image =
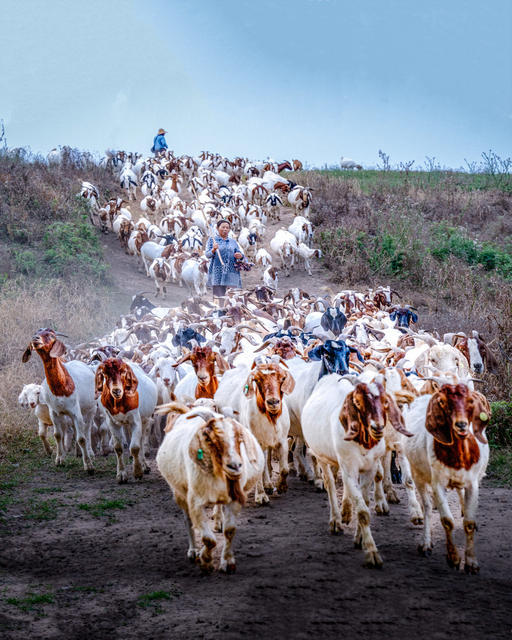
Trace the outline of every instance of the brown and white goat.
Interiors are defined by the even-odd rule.
[[[176,398],[184,400],[194,398],[213,398],[217,390],[219,383],[216,373],[223,374],[229,367],[229,365],[218,352],[213,351],[211,346],[196,346],[187,354],[172,366],[177,367],[185,363],[190,361],[195,371],[186,375],[177,385],[175,390]]]
[[[265,454],[267,461],[264,472],[258,481],[255,491],[255,502],[262,504],[269,501],[268,494],[272,494],[274,490],[269,470],[272,450],[278,455],[280,476],[277,486],[278,493],[287,492],[287,477],[289,472],[288,457],[288,436],[290,421],[288,409],[284,396],[292,393],[295,383],[293,377],[284,363],[272,363],[253,364],[251,371],[242,366],[224,374],[215,397],[216,404],[221,407],[231,407],[234,411],[238,410],[240,422],[249,428],[258,441]]]
[[[66,353],[66,346],[58,339],[55,331],[48,328],[40,329],[33,337],[22,357],[22,362],[27,362],[34,349],[42,359],[45,375],[40,394],[40,402],[48,406],[49,415],[54,427],[57,448],[55,464],[62,465],[65,457],[64,436],[67,424],[66,416],[70,418],[75,430],[76,439],[81,451],[84,469],[91,473],[94,469],[92,460],[94,456],[91,445],[91,428],[96,410],[96,402],[94,392],[94,374],[90,368],[81,361],[75,360],[65,363],[59,358]]]
[[[114,442],[114,448],[117,459],[117,482],[122,483],[127,482],[127,475],[123,458],[123,445],[124,439],[130,442],[129,448],[133,461],[133,474],[136,479],[141,479],[144,473],[149,473],[149,468],[145,460],[144,451],[145,442],[149,433],[150,423],[157,401],[157,389],[154,383],[139,366],[133,363],[129,364],[118,358],[108,358],[97,367],[95,378],[96,397],[100,397],[100,404]]]
[[[302,428],[305,440],[321,467],[330,505],[330,517],[329,526],[332,533],[341,533],[342,522],[350,523],[353,508],[357,517],[357,523],[354,544],[365,551],[365,567],[381,567],[383,563],[371,533],[369,504],[371,483],[375,478],[375,492],[376,510],[385,511],[386,502],[382,487],[382,469],[381,460],[385,452],[384,429],[388,420],[397,431],[407,435],[402,416],[393,397],[385,392],[380,382],[359,383],[354,387],[350,381],[331,374],[320,379],[302,411]],[[344,490],[341,515],[339,510],[335,482],[338,469],[341,469]]]
[[[406,415],[406,426],[413,436],[406,444],[405,451],[410,463],[414,481],[419,492],[424,512],[424,525],[423,540],[417,549],[422,555],[429,556],[432,552],[431,522],[432,516],[431,490],[446,535],[447,561],[450,567],[459,568],[460,557],[452,538],[454,521],[448,504],[446,490],[456,488],[463,501],[464,530],[466,537],[465,560],[464,568],[467,573],[477,573],[479,569],[474,548],[474,539],[476,528],[476,514],[478,503],[479,484],[485,472],[489,456],[489,448],[485,432],[490,416],[490,405],[481,393],[471,390],[464,384],[444,384],[433,396],[424,395],[414,401]]]

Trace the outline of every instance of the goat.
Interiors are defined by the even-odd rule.
[[[257,250],[255,258],[255,264],[261,268],[264,269],[272,265],[272,258],[269,252],[265,248],[261,248]]]
[[[424,509],[424,525],[423,540],[417,549],[421,555],[428,556],[432,554],[431,526],[432,510],[430,488],[446,535],[447,561],[450,567],[459,568],[460,558],[452,539],[454,523],[447,501],[446,489],[455,488],[463,491],[464,530],[466,535],[465,564],[465,573],[477,573],[479,569],[474,547],[479,484],[485,472],[489,456],[489,448],[485,432],[490,416],[490,407],[485,397],[478,392],[472,391],[464,384],[445,384],[434,395],[424,395],[414,401],[405,417],[407,429],[415,435],[406,443],[405,451],[410,463],[413,476]]]
[[[251,432],[231,417],[225,417],[205,407],[189,408],[183,405],[172,404],[162,407],[161,411],[178,414],[168,425],[166,434],[156,456],[157,467],[171,489],[177,504],[184,512],[189,544],[187,556],[191,561],[198,561],[203,572],[213,571],[212,552],[216,545],[216,540],[206,513],[206,507],[211,505],[222,506],[224,542],[219,569],[227,573],[233,573],[236,568],[235,557],[232,550],[232,543],[236,530],[236,518],[246,500],[246,496],[263,472],[264,457],[258,442]],[[203,545],[201,549],[197,549],[194,530],[198,531]]]
[[[259,505],[269,501],[267,493],[273,493],[273,487],[269,471],[271,449],[277,450],[279,458],[280,476],[277,486],[278,493],[284,493],[287,489],[287,477],[289,472],[288,459],[288,443],[287,439],[290,421],[287,406],[283,396],[292,393],[295,383],[285,364],[272,363],[254,364],[249,372],[245,366],[225,373],[215,395],[215,402],[220,406],[239,410],[240,422],[249,428],[258,441],[265,454],[267,462],[263,473],[258,480],[255,491],[255,500]]]
[[[219,353],[213,351],[211,347],[207,345],[203,347],[199,346],[193,348],[192,351],[183,357],[176,363],[172,366],[177,367],[189,361],[190,361],[195,371],[186,375],[177,385],[175,390],[176,398],[185,400],[192,398],[213,398],[218,387],[218,380],[216,376],[216,367],[220,374],[224,373],[229,367],[228,363],[222,358]]]
[[[290,270],[294,264],[294,258],[295,252],[298,247],[297,241],[294,235],[283,229],[279,229],[270,242],[270,246],[273,251],[278,254],[281,260],[281,266],[285,271],[286,276],[290,276]]]
[[[38,421],[38,435],[42,442],[45,451],[48,456],[51,456],[52,450],[47,438],[48,436],[48,428],[53,426],[50,416],[48,406],[40,402],[40,395],[42,386],[38,384],[26,384],[23,388],[18,398],[18,402],[24,409],[32,408]]]
[[[304,268],[308,274],[308,275],[313,276],[312,272],[311,267],[309,260],[314,257],[320,259],[322,256],[322,251],[319,249],[314,249],[310,248],[303,242],[299,244],[296,252],[298,259],[304,263]]]
[[[148,274],[154,281],[156,289],[155,295],[157,296],[162,293],[166,293],[166,288],[165,283],[170,282],[172,278],[172,271],[170,266],[165,258],[155,258],[148,268]]]
[[[157,400],[157,389],[154,383],[136,363],[128,363],[119,358],[108,358],[97,367],[95,378],[95,395],[100,398],[100,404],[114,442],[114,448],[117,459],[117,471],[116,476],[118,483],[126,483],[128,478],[123,459],[123,439],[128,440],[130,453],[133,458],[133,474],[136,479],[142,479],[144,473],[149,473],[149,468],[145,460],[144,449],[144,444],[149,432],[150,422]]]
[[[305,218],[309,218],[309,212],[312,200],[311,188],[307,188],[299,186],[295,186],[288,194],[288,201],[292,207],[294,207],[297,213],[302,212],[302,214]]]
[[[262,278],[265,286],[274,291],[277,291],[278,283],[278,272],[275,267],[269,266],[264,270]]]
[[[477,374],[481,374],[486,369],[494,373],[496,372],[497,362],[494,356],[488,346],[480,336],[477,331],[473,331],[471,338],[460,332],[455,334],[451,333],[444,334],[443,339],[444,342],[452,345],[461,352],[468,362],[472,371]]]
[[[349,373],[349,366],[355,364],[350,361],[350,354],[354,353],[361,362],[365,362],[359,351],[354,347],[348,345],[342,340],[328,340],[323,344],[312,348],[308,353],[309,360],[322,362],[318,375],[318,379],[328,374],[335,373],[342,375]]]
[[[45,375],[40,394],[40,402],[48,406],[49,415],[54,427],[57,449],[55,462],[57,466],[63,464],[65,453],[63,438],[66,426],[65,415],[70,418],[75,431],[77,443],[81,450],[84,469],[89,473],[94,472],[90,433],[93,419],[96,411],[96,402],[94,392],[94,372],[85,364],[77,360],[63,363],[60,358],[66,351],[65,345],[58,339],[55,331],[48,328],[38,329],[22,356],[22,362],[27,362],[31,356],[32,350],[36,351],[42,360]]]
[[[375,479],[382,480],[382,469],[380,461],[385,452],[384,429],[388,419],[397,431],[407,435],[402,416],[393,397],[386,393],[380,381],[370,384],[358,383],[355,387],[351,382],[336,375],[329,375],[320,380],[304,407],[301,418],[304,437],[313,454],[317,459],[321,468],[329,498],[330,508],[329,529],[334,534],[342,531],[342,522],[350,523],[353,506],[357,515],[357,523],[354,540],[355,546],[365,551],[365,567],[381,567],[383,563],[370,530],[369,494],[371,482]],[[338,469],[341,469],[344,490],[341,515],[339,510],[335,481]],[[385,511],[385,499],[380,482],[376,484],[376,508]]]

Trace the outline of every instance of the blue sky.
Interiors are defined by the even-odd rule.
[[[379,148],[388,152],[392,162],[413,160],[422,164],[426,155],[435,157],[444,165],[455,167],[491,148],[502,156],[512,155],[512,2],[508,0],[415,0],[181,0],[109,0],[81,2],[66,0],[2,0],[2,37],[0,41],[0,116],[5,122],[9,147],[30,146],[33,151],[46,153],[53,147],[65,144],[101,153],[108,147],[148,152],[158,127],[168,129],[167,141],[176,152],[196,154],[204,149],[259,159],[270,156],[278,160],[296,157],[313,165],[336,164],[342,154],[369,166],[377,164]]]

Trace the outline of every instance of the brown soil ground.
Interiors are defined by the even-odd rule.
[[[8,506],[0,524],[0,637],[45,639],[208,638],[375,638],[392,637],[442,639],[510,638],[512,633],[512,556],[509,539],[512,524],[512,491],[491,487],[484,480],[478,513],[477,550],[482,572],[474,577],[448,568],[444,556],[444,536],[436,512],[434,516],[434,554],[429,560],[418,556],[416,550],[422,531],[408,522],[404,491],[399,489],[402,504],[392,505],[389,517],[372,516],[372,531],[385,563],[382,571],[364,570],[362,552],[352,547],[353,526],[346,527],[344,536],[334,537],[328,533],[328,496],[294,477],[290,477],[288,494],[272,497],[270,507],[255,507],[251,499],[242,513],[235,539],[237,574],[204,576],[186,558],[187,543],[183,518],[155,467],[153,451],[150,476],[122,487],[116,484],[114,457],[97,460],[97,473],[86,477],[77,459],[69,458],[60,470],[40,453],[27,452],[29,466],[22,465],[13,485],[2,487],[2,499]],[[152,289],[148,279],[136,270],[134,259],[123,255],[111,235],[104,240],[113,257],[112,275],[116,290],[112,299],[124,313],[134,291]],[[316,293],[329,284],[321,267],[315,265],[313,278],[301,273],[279,279],[282,292],[295,285]],[[456,540],[462,549],[464,537],[455,494],[450,499],[456,522]],[[165,301],[174,306],[186,296],[182,288],[172,286]],[[258,275],[252,272],[245,282],[256,285]],[[103,499],[104,509],[92,509]]]

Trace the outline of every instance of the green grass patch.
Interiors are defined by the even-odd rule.
[[[33,492],[37,494],[49,494],[58,492],[62,492],[64,490],[60,487],[40,487],[38,488],[33,488]]]
[[[43,613],[41,605],[54,604],[54,596],[48,593],[40,594],[29,593],[23,598],[10,597],[5,599],[6,603],[17,608],[24,613],[36,611],[39,615]]]
[[[160,605],[164,601],[170,601],[182,595],[182,591],[178,587],[174,587],[169,591],[156,591],[139,596],[137,603],[138,606],[146,609],[151,608],[155,614],[164,612]]]
[[[49,521],[57,518],[58,514],[58,509],[63,505],[56,499],[52,498],[47,500],[40,501],[30,500],[27,508],[24,514],[25,518],[38,521]]]
[[[100,518],[105,516],[112,517],[112,511],[117,510],[124,510],[128,504],[125,500],[118,499],[110,500],[103,499],[93,504],[91,503],[82,503],[78,505],[79,509],[86,511],[92,515],[92,516]]]

